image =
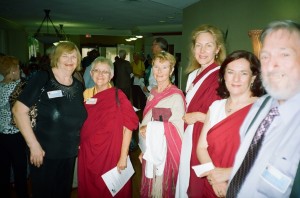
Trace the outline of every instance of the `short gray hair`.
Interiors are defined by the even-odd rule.
[[[124,50],[122,49],[120,50],[119,51],[119,56],[120,58],[125,59],[125,58],[127,54],[128,53]]]
[[[114,75],[114,66],[111,60],[107,58],[101,56],[97,58],[92,62],[91,66],[91,70],[93,70],[96,64],[97,65],[99,63],[107,64],[109,66],[112,76]]]
[[[266,36],[273,32],[278,31],[276,30],[283,29],[289,31],[290,33],[294,32],[297,32],[299,35],[300,37],[300,24],[290,20],[283,20],[281,21],[276,21],[269,23],[269,24],[263,31],[260,37],[260,41],[263,43],[264,39],[265,41]]]

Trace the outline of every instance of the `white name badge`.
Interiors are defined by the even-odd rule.
[[[282,193],[286,192],[286,191],[291,183],[291,179],[276,168],[270,165],[269,164],[263,172],[261,176],[265,181],[280,192]]]
[[[56,91],[51,91],[47,92],[49,98],[51,99],[52,98],[63,97],[62,91],[60,90],[54,90]]]
[[[97,102],[97,98],[88,98],[86,102],[86,104],[96,104]]]

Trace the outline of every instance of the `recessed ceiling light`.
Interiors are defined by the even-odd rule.
[[[136,38],[143,38],[143,36],[141,35],[137,35]]]

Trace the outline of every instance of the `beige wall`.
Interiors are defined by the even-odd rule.
[[[238,49],[242,49],[252,51],[252,46],[250,38],[248,36],[248,31],[252,29],[263,29],[270,21],[288,19],[300,22],[300,0],[294,0],[240,0],[201,0],[201,1],[184,9],[183,16],[183,25],[182,48],[182,66],[185,68],[188,62],[188,54],[189,52],[188,47],[190,43],[191,31],[201,24],[206,23],[214,25],[225,31],[228,27],[227,52],[231,52]],[[182,82],[184,82],[181,88],[184,89],[186,81],[187,75],[182,75]]]

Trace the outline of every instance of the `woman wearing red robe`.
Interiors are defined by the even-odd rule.
[[[130,142],[132,135],[132,130],[136,129],[138,125],[138,118],[130,102],[122,91],[111,86],[110,81],[113,76],[113,65],[111,61],[103,57],[99,57],[92,62],[91,76],[96,85],[92,88],[85,90],[84,95],[85,105],[88,116],[82,128],[80,138],[80,148],[78,158],[78,194],[80,198],[112,197],[101,176],[108,171],[116,167],[120,173],[127,165],[127,159]],[[115,197],[131,197],[131,184],[130,179],[121,190],[117,193]]]
[[[201,164],[212,162],[215,168],[212,170],[201,175],[205,179],[201,179],[203,189],[202,196],[206,198],[225,197],[226,193],[227,183],[229,179],[235,156],[240,143],[239,129],[245,117],[253,104],[257,99],[257,97],[262,96],[264,92],[260,78],[260,65],[259,61],[255,55],[249,52],[242,50],[233,52],[229,55],[222,64],[219,74],[219,83],[218,94],[224,99],[215,101],[210,107],[198,142],[197,153],[198,158]]]
[[[199,186],[200,181],[191,167],[199,164],[196,153],[197,144],[206,114],[210,105],[216,100],[221,98],[217,94],[219,66],[218,65],[222,63],[226,56],[226,52],[222,32],[216,27],[209,25],[202,25],[193,32],[190,58],[190,63],[186,71],[190,73],[188,78],[186,92],[187,111],[183,118],[185,122],[185,131],[182,143],[182,149],[180,159],[180,165],[177,185],[176,190],[176,197],[183,198],[188,197],[200,197],[202,190],[202,186]]]

